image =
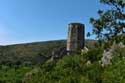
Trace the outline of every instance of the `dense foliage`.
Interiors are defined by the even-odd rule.
[[[108,5],[108,9],[106,10],[100,10],[98,11],[99,17],[98,19],[90,18],[90,22],[93,26],[93,34],[96,34],[97,38],[101,40],[110,40],[117,36],[122,34],[125,33],[125,22],[124,24],[125,18],[125,1],[123,0],[100,0],[100,3],[106,5]]]
[[[103,50],[103,48],[93,48],[89,50],[88,53],[77,54],[66,56],[64,56],[61,60],[60,58],[57,62],[50,60],[52,59],[47,60],[44,64],[39,65],[35,65],[19,64],[20,65],[14,64],[5,64],[0,65],[0,83],[124,83],[125,81],[125,70],[124,72],[125,66],[125,48],[120,49],[116,49],[113,54],[112,65],[110,65],[106,67],[101,67],[101,65],[99,62],[102,56]]]
[[[0,65],[0,83],[22,83],[22,80],[26,73],[32,70],[32,67],[30,66],[22,66],[24,65],[16,66],[17,65],[13,66],[15,65],[11,66],[6,65],[2,64],[4,65]]]
[[[52,62],[54,61],[49,60],[44,64],[40,66],[37,72],[29,76],[24,77],[27,78],[32,77],[32,78],[24,80],[24,83],[123,83],[125,82],[124,78],[125,74],[124,67],[125,69],[125,64],[124,53],[125,49],[118,49],[114,52],[114,56],[112,60],[112,65],[110,65],[106,67],[102,68],[99,62],[100,61],[99,57],[101,56],[102,52],[100,48],[95,49],[97,50],[93,49],[92,49],[87,53],[81,55],[79,54],[68,56],[66,56],[61,59],[56,63]],[[94,58],[91,58],[92,57]]]
[[[47,60],[50,59],[51,53],[53,49],[65,46],[66,42],[66,40],[60,40],[58,41],[54,41],[40,42],[34,43],[22,44],[14,45],[4,46],[0,46],[0,83],[22,83],[23,80],[25,80],[25,78],[31,75],[33,74],[31,73],[36,73],[40,71],[41,71],[42,73],[43,69],[45,70],[49,70],[47,69],[51,70],[51,67],[55,67],[52,61],[52,63],[46,63],[50,61],[48,61],[44,64],[43,63]],[[88,44],[88,48],[90,43],[93,48],[94,44],[97,41],[91,40],[87,40],[86,43],[87,46]],[[40,65],[41,65],[43,64],[43,65],[48,64],[50,66],[44,66],[45,68],[42,68],[42,71]],[[42,58],[46,58],[47,56],[47,59],[45,60]],[[36,83],[40,80],[35,79],[38,81]]]

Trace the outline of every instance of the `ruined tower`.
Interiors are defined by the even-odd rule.
[[[85,41],[84,34],[84,24],[78,23],[70,23],[68,26],[68,33],[67,46],[67,51],[70,52],[74,52],[78,50],[78,49],[82,49],[84,46],[84,42],[85,44],[84,39]]]

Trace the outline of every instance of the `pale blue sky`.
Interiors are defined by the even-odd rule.
[[[67,37],[67,25],[72,22],[80,22],[84,24],[85,24],[85,28],[86,32],[91,31],[92,26],[89,23],[89,18],[92,17],[97,17],[97,10],[102,8],[106,6],[104,6],[100,5],[99,0],[0,0],[0,45],[12,44],[19,43],[33,42],[40,41],[55,40],[62,39],[66,39]]]

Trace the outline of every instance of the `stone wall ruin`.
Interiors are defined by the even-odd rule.
[[[70,52],[74,52],[78,50],[78,49],[82,49],[84,46],[85,41],[84,43],[85,40],[85,36],[84,38],[85,31],[84,28],[84,24],[78,23],[70,23],[68,26],[68,32],[67,45],[67,51]]]

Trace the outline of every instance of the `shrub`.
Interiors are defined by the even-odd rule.
[[[116,63],[106,68],[103,73],[102,76],[103,79],[102,80],[103,83],[125,83],[125,78],[124,80],[125,74],[125,69],[124,71],[125,67],[125,61],[123,60],[118,60],[120,61],[114,62]]]
[[[101,48],[92,48],[94,49],[90,49],[86,55],[86,59],[92,62],[101,60],[102,55],[103,51],[103,49]]]

